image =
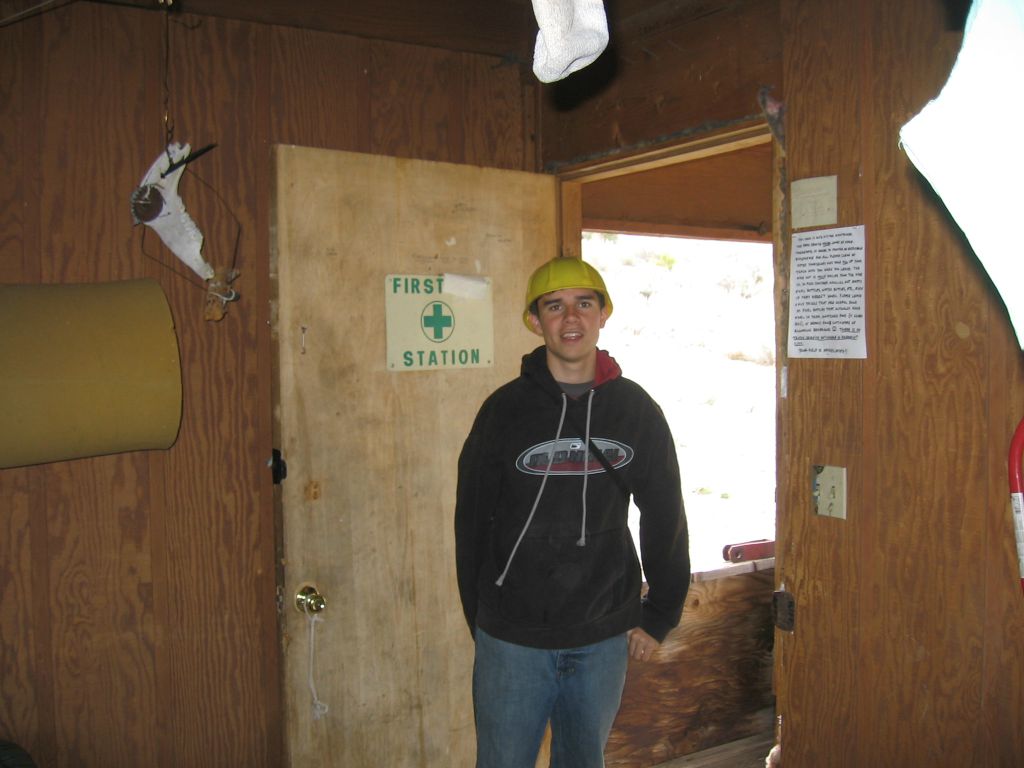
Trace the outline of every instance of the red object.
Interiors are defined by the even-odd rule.
[[[775,553],[775,544],[774,540],[760,539],[741,543],[726,545],[723,550],[723,557],[726,561],[734,563],[773,557]]]
[[[1024,419],[1022,419],[1016,429],[1010,444],[1009,461],[1009,485],[1011,493],[1024,493],[1024,471],[1022,471],[1022,458],[1024,458]]]
[[[1019,423],[1011,440],[1008,461],[1008,478],[1014,517],[1014,525],[1022,592],[1024,592],[1024,523],[1021,518],[1024,513],[1024,471],[1022,471],[1022,458],[1024,458],[1024,418]]]

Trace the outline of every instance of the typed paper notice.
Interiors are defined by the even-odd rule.
[[[793,234],[791,255],[788,353],[791,358],[866,358],[865,313],[865,250],[863,225],[805,232]]]

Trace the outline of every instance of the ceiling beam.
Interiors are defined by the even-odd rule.
[[[199,15],[315,30],[493,56],[523,62],[531,61],[536,25],[530,0],[339,0],[171,0],[173,11]],[[99,0],[157,10],[166,9],[166,0]]]

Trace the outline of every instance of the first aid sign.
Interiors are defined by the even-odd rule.
[[[489,367],[493,366],[493,311],[490,279],[452,275],[414,275],[392,274],[385,277],[385,298],[387,337],[387,366],[392,371],[435,370],[457,368]]]

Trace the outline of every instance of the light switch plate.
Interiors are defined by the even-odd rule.
[[[791,220],[793,229],[817,226],[829,226],[837,223],[837,175],[808,178],[793,181],[790,187],[791,209]]]
[[[835,518],[846,519],[846,503],[847,497],[846,468],[826,465],[813,465],[812,488],[816,514]]]

